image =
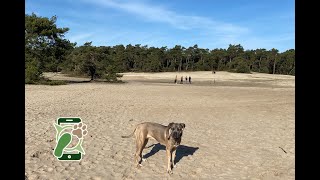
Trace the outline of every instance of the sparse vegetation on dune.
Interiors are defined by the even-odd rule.
[[[42,78],[36,81],[29,81],[25,83],[27,84],[42,85],[65,85],[69,82],[62,80],[51,80]]]

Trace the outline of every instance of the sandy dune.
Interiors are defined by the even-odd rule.
[[[60,86],[26,85],[26,103],[25,122],[26,126],[25,141],[26,157],[25,162],[27,179],[202,179],[295,179],[295,98],[294,76],[259,74],[238,74],[218,71],[215,75],[210,72],[194,72],[192,73],[125,73],[122,79],[129,83],[119,84],[110,84],[94,82],[90,83],[78,83]],[[124,139],[120,136],[132,133],[135,124],[146,121],[155,122],[166,125],[171,122],[184,122],[186,126],[182,140],[182,144],[177,151],[177,167],[173,169],[173,175],[166,174],[166,157],[164,147],[153,140],[149,141],[148,145],[157,144],[143,151],[147,161],[143,162],[143,167],[139,169],[134,167],[133,154],[135,150],[134,138]],[[69,117],[81,117],[83,122],[87,124],[88,134],[85,138],[83,146],[86,152],[81,162],[64,162],[56,160],[52,150],[55,146],[55,130],[53,124],[57,118],[62,116]],[[176,74],[180,81],[180,76],[191,75],[193,84],[172,84]],[[66,79],[70,78],[59,74],[45,73],[53,79]]]

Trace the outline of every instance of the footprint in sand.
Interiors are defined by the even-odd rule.
[[[80,123],[75,125],[74,126],[72,132],[72,134],[76,136],[80,139],[87,134],[87,126],[84,124]]]

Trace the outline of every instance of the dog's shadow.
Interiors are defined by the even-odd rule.
[[[196,147],[192,147],[183,145],[180,145],[177,147],[175,161],[173,162],[178,163],[183,157],[187,156],[192,155],[200,148]],[[150,146],[149,147],[153,146],[153,147],[150,151],[150,152],[144,155],[143,158],[147,159],[148,158],[151,156],[152,156],[161,150],[166,150],[165,146],[160,144],[161,143],[157,143]]]

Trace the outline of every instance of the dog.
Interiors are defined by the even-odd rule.
[[[120,136],[123,138],[127,138],[131,137],[135,134],[136,144],[136,148],[135,159],[136,165],[137,167],[141,167],[142,156],[142,152],[146,145],[149,139],[150,137],[166,147],[167,165],[167,172],[172,175],[172,167],[175,167],[174,158],[175,160],[177,146],[178,147],[180,145],[183,132],[185,125],[184,123],[171,123],[170,122],[168,126],[166,126],[156,123],[149,122],[145,122],[137,125],[136,126],[133,132],[133,133],[127,136]]]

